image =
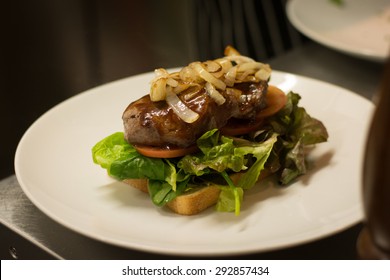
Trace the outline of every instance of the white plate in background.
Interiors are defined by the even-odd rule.
[[[343,5],[338,5],[329,0],[291,0],[287,2],[286,12],[292,25],[305,35],[315,41],[333,49],[355,56],[369,60],[383,62],[388,57],[390,49],[390,1],[386,0],[342,0]]]

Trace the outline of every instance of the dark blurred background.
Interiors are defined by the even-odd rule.
[[[304,42],[305,38],[298,34],[288,22],[285,13],[286,0],[129,0],[96,1],[88,0],[36,0],[34,1],[1,1],[0,18],[1,37],[0,52],[0,118],[1,122],[0,151],[0,179],[14,173],[13,161],[16,148],[19,140],[30,125],[47,110],[64,100],[87,89],[118,79],[162,67],[166,68],[187,65],[190,61],[212,59],[222,56],[224,47],[229,44],[235,46],[241,53],[262,61],[270,59]]]

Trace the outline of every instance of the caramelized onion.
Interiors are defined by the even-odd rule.
[[[225,90],[226,86],[226,84],[222,81],[216,78],[211,74],[204,69],[200,63],[192,63],[191,65],[194,70],[198,73],[201,78],[208,82],[212,84],[217,88],[223,90]]]
[[[178,81],[172,78],[168,78],[166,82],[167,84],[168,85],[172,87],[177,87],[179,83],[178,82]]]
[[[167,104],[171,107],[177,116],[187,123],[192,123],[196,121],[199,117],[199,114],[193,111],[188,107],[187,107],[185,103],[181,101],[179,97],[174,93],[170,90],[168,90],[166,96],[166,100]]]
[[[206,83],[205,87],[206,91],[210,96],[210,97],[214,99],[214,100],[218,105],[222,105],[226,100],[221,93],[219,93],[217,89],[210,83]]]
[[[225,82],[227,86],[232,87],[234,84],[236,80],[237,71],[237,67],[235,66],[233,67],[226,73],[225,78]]]
[[[229,46],[226,47],[224,51],[224,55],[227,56],[236,55],[240,55],[240,54],[236,49],[229,45]]]
[[[221,70],[222,68],[222,66],[218,63],[215,61],[207,60],[209,61],[207,61],[203,63],[205,67],[206,70],[210,73],[215,73]]]
[[[224,103],[225,99],[220,91],[226,91],[228,94],[228,88],[233,88],[236,83],[268,81],[271,74],[271,69],[269,65],[256,61],[249,57],[241,55],[237,50],[230,46],[227,46],[224,53],[224,57],[203,62],[194,62],[183,68],[178,72],[170,73],[165,69],[161,68],[155,70],[155,77],[151,82],[150,97],[152,101],[161,101],[165,100],[174,110],[176,114],[186,122],[193,122],[198,118],[197,113],[189,109],[176,95],[188,90],[192,87],[196,87],[197,90],[204,88],[207,94],[209,94],[219,106]]]
[[[152,84],[150,93],[150,97],[152,101],[160,101],[165,99],[166,95],[166,78],[159,78],[153,83]]]
[[[267,69],[262,69],[264,68],[260,69],[255,73],[255,78],[259,79],[260,80],[265,80],[267,81],[270,77],[271,73],[271,69],[270,68],[268,72]]]
[[[222,69],[223,72],[226,73],[233,67],[232,61],[230,60],[227,57],[221,58],[214,60],[221,65]]]

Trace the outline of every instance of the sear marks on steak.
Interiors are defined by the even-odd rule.
[[[186,147],[194,144],[199,137],[207,131],[216,128],[220,128],[224,126],[230,118],[249,119],[254,118],[257,112],[265,107],[265,96],[268,85],[265,81],[258,83],[243,83],[235,85],[235,91],[231,91],[227,90],[220,93],[225,97],[226,101],[220,106],[207,94],[203,88],[194,92],[188,90],[181,93],[179,97],[189,108],[199,114],[199,118],[194,123],[187,123],[181,120],[174,112],[165,101],[152,102],[148,94],[129,105],[124,112],[122,117],[124,126],[125,137],[128,142],[132,144],[147,145],[161,147],[168,147],[173,146],[182,147]]]

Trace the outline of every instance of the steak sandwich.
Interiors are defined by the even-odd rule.
[[[306,172],[306,161],[307,147],[327,140],[328,134],[322,122],[312,117],[298,104],[301,97],[292,91],[286,94],[275,86],[269,85],[271,70],[270,66],[242,55],[232,47],[227,46],[223,57],[203,62],[194,62],[184,67],[178,72],[169,73],[166,69],[157,69],[148,94],[128,105],[122,115],[124,131],[114,133],[100,141],[92,148],[93,161],[107,170],[109,175],[149,194],[153,203],[158,206],[167,206],[178,214],[191,215],[196,214],[213,205],[220,211],[232,211],[239,215],[245,190],[252,188],[262,178],[273,175],[280,184],[287,185]]]

